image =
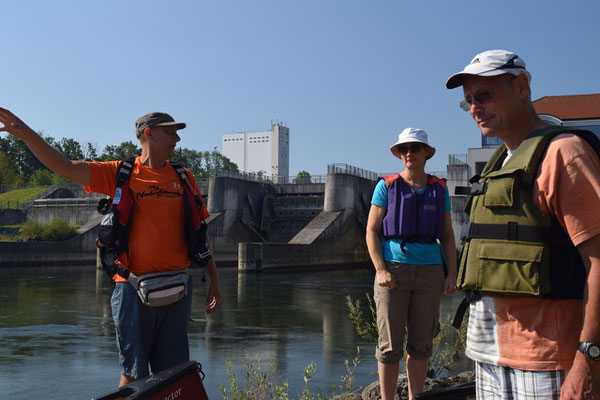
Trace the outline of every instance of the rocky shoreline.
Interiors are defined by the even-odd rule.
[[[456,375],[440,378],[427,379],[425,383],[425,391],[434,391],[454,387],[471,382],[474,382],[475,376],[474,371],[467,371]],[[346,396],[336,397],[337,400],[380,400],[381,398],[379,383],[378,381],[369,385],[363,389],[359,389],[350,397]],[[408,399],[408,393],[407,378],[405,374],[401,374],[398,378],[397,398],[401,400],[404,399]],[[474,393],[473,396],[467,396],[463,399],[475,399]],[[437,399],[441,399],[444,397],[434,397]],[[459,397],[451,397],[454,399],[459,399]]]

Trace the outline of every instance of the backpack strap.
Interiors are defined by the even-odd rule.
[[[186,216],[185,229],[188,242],[188,255],[191,263],[197,264],[201,266],[203,270],[202,277],[202,282],[206,282],[205,273],[205,265],[212,257],[209,249],[206,244],[206,234],[208,226],[200,209],[204,207],[204,203],[200,195],[191,182],[186,170],[180,164],[173,162],[169,162],[177,173],[184,187],[184,192],[183,197],[186,210]]]
[[[98,211],[102,214],[108,214],[111,210],[115,210],[121,199],[122,188],[130,178],[136,158],[130,158],[130,159],[121,161],[118,167],[116,177],[116,188],[113,198],[107,198],[99,200]],[[99,238],[96,238],[96,245],[100,251],[100,261],[103,269],[112,280],[116,274],[117,274],[128,280],[130,272],[116,262],[118,259],[118,250],[114,248],[108,248],[100,242]],[[112,261],[110,264],[106,261],[110,253],[112,256]],[[112,223],[117,223],[115,219]]]
[[[177,163],[173,162],[169,162],[173,168],[174,168],[178,175],[181,181],[185,186],[191,193],[197,201],[200,197],[200,194],[196,191],[194,187],[191,183],[188,175],[184,167]]]

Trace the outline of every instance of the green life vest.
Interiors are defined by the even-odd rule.
[[[472,178],[471,197],[465,210],[469,215],[469,222],[463,226],[462,236],[464,244],[461,254],[457,282],[458,290],[477,291],[483,295],[531,296],[549,298],[582,298],[586,274],[580,255],[570,239],[555,217],[544,213],[535,207],[532,200],[532,189],[538,169],[550,140],[562,133],[572,133],[584,139],[600,154],[600,141],[592,132],[561,127],[546,127],[532,133],[522,142],[509,160],[502,166],[507,153],[505,145],[501,145],[490,159],[479,177]]]

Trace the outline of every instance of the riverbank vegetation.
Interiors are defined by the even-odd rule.
[[[70,225],[64,220],[60,218],[54,218],[51,222],[46,224],[30,220],[23,224],[19,225],[12,225],[9,227],[4,227],[7,232],[11,232],[12,234],[5,233],[0,235],[0,241],[62,241],[70,239],[76,235],[77,226]]]
[[[226,363],[228,375],[228,386],[222,384],[220,389],[224,400],[290,400],[289,383],[281,375],[273,359],[268,362],[268,369],[263,369],[264,365],[259,356],[246,358],[246,371],[243,379],[239,380],[233,370],[233,362]],[[322,388],[316,391],[310,387],[310,382],[317,372],[317,366],[315,362],[311,362],[303,371],[304,386],[301,392],[297,393],[297,397],[290,397],[302,400],[352,400],[357,398],[361,389],[354,386],[355,369],[360,363],[360,348],[357,348],[357,355],[351,360],[345,360],[346,371],[337,385],[334,381],[328,391],[324,393]]]
[[[466,339],[468,314],[467,310],[460,329],[456,329],[451,325],[451,321],[447,320],[440,323],[440,331],[433,341],[433,351],[427,376],[430,378],[434,378],[438,377],[445,372],[452,370],[453,366],[460,360],[465,357],[464,352],[466,348]],[[355,299],[350,296],[345,297],[349,313],[349,317],[355,328],[356,333],[362,338],[375,343],[377,342],[378,335],[376,319],[376,310],[372,298],[369,293],[365,293],[367,303],[365,307],[360,299]],[[406,360],[406,352],[403,359]]]
[[[310,386],[311,379],[318,373],[316,363],[311,363],[303,370],[304,387],[301,393],[290,394],[288,381],[281,377],[274,360],[268,361],[268,368],[265,367],[258,356],[246,359],[244,378],[239,379],[233,371],[233,362],[227,362],[228,384],[221,384],[221,393],[224,400],[257,400],[261,399],[286,400],[293,398],[297,398],[301,400],[325,400],[329,399],[344,400],[350,400],[359,399],[363,388],[355,387],[354,380],[356,373],[356,369],[360,363],[360,349],[357,349],[357,355],[351,360],[345,360],[346,373],[341,377],[340,383],[333,383],[326,393],[321,388],[315,392]],[[461,328],[457,330],[451,326],[450,321],[444,321],[440,327],[440,332],[434,340],[433,345],[433,352],[428,373],[428,378],[437,378],[449,371],[464,355],[464,350],[466,346],[466,330],[467,324],[463,322]],[[372,297],[366,292],[366,303],[347,295],[346,300],[349,316],[359,337],[375,343],[377,339],[376,312]],[[464,321],[469,320],[466,315]]]
[[[23,235],[27,240],[38,241],[63,241],[71,238],[75,236],[77,227],[73,225],[69,225],[66,221],[60,218],[55,218],[49,223],[45,224],[35,221],[30,220],[25,223],[21,229]]]

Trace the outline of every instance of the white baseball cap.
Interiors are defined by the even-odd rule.
[[[421,143],[425,145],[431,149],[430,153],[426,159],[430,159],[435,153],[435,148],[429,145],[428,141],[428,137],[427,133],[423,130],[415,128],[406,128],[398,135],[398,141],[390,147],[390,150],[396,157],[401,158],[398,150],[398,146],[407,143]]]
[[[529,84],[531,81],[531,74],[525,69],[526,65],[524,61],[519,56],[512,52],[505,50],[490,50],[477,54],[463,70],[451,76],[445,85],[449,90],[463,85],[464,75],[489,76],[494,76],[507,73],[517,76],[521,74],[526,74]]]

